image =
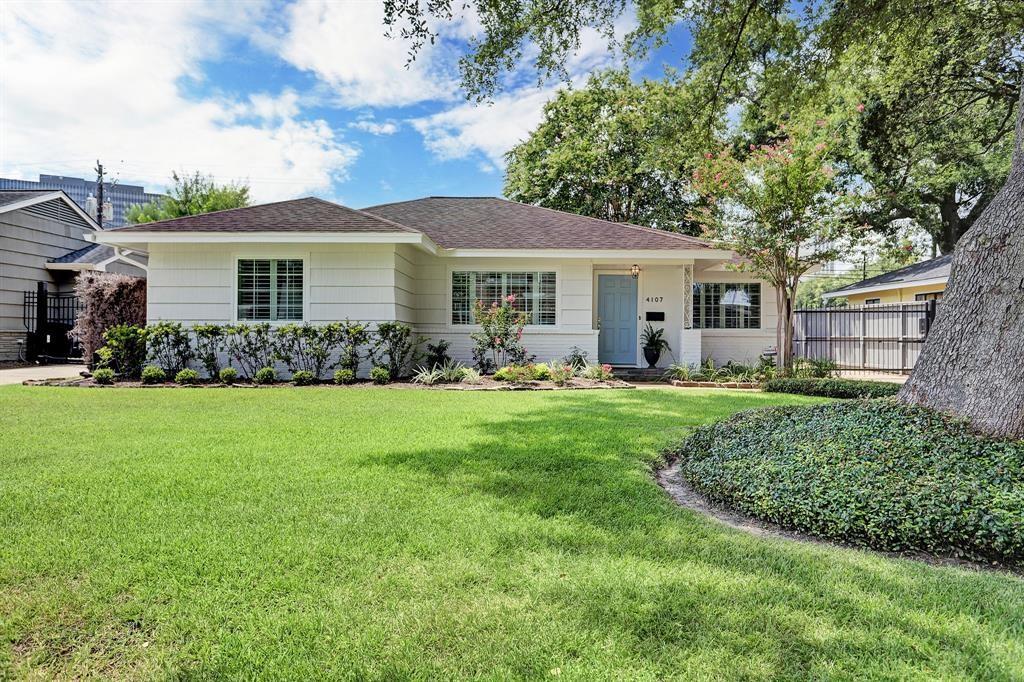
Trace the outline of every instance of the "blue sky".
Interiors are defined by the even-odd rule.
[[[439,27],[442,38],[406,70],[407,45],[383,37],[380,2],[301,0],[294,2],[179,3],[171,2],[103,4],[71,2],[33,3],[6,2],[0,8],[0,107],[0,175],[33,179],[39,172],[86,176],[98,157],[122,180],[160,190],[173,168],[211,173],[220,181],[248,180],[258,202],[313,194],[356,207],[429,195],[500,195],[503,181],[502,154],[537,124],[542,106],[563,83],[537,84],[528,57],[508,79],[509,85],[487,106],[467,102],[457,83],[457,60],[480,25],[469,15]],[[690,42],[684,28],[678,28],[667,45],[632,66],[637,77],[660,77],[666,65],[679,67]],[[581,83],[591,71],[619,63],[599,36],[589,35],[570,65],[572,82]],[[631,15],[620,20],[620,33],[631,28]]]

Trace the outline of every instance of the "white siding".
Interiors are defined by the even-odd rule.
[[[607,265],[585,260],[435,257],[412,245],[309,244],[195,245],[155,244],[150,249],[148,312],[150,320],[171,319],[188,324],[233,322],[235,311],[236,259],[245,257],[302,258],[305,264],[305,319],[316,324],[347,319],[369,323],[396,320],[412,325],[419,335],[450,341],[452,357],[464,362],[472,362],[471,325],[452,325],[450,307],[451,272],[455,270],[556,271],[557,325],[527,327],[523,340],[528,352],[541,361],[561,358],[575,345],[597,360],[598,337],[595,314],[596,274],[600,272],[628,272],[629,264]],[[660,365],[711,355],[719,363],[729,360],[752,362],[774,341],[776,314],[773,290],[763,285],[761,330],[704,330],[687,334],[682,330],[684,306],[690,305],[689,292],[684,292],[683,265],[642,264],[638,288],[638,338],[647,312],[665,312],[665,321],[654,324],[665,327],[672,352],[663,356]],[[695,282],[737,282],[754,281],[746,274],[705,269],[713,263],[697,262],[694,274]],[[637,363],[642,362],[638,339]]]

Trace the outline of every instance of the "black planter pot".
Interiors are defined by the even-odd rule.
[[[644,347],[643,350],[644,357],[650,368],[655,368],[661,356],[661,352],[658,348]]]

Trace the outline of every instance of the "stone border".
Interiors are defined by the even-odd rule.
[[[949,555],[940,555],[919,551],[884,551],[863,546],[827,540],[813,535],[793,530],[743,514],[709,500],[706,496],[692,488],[681,475],[681,458],[674,453],[667,453],[661,463],[655,466],[653,473],[655,481],[677,505],[687,509],[728,527],[762,539],[778,539],[823,547],[844,548],[891,558],[906,559],[940,567],[954,567],[968,570],[992,572],[1017,577],[1024,577],[1024,566],[1012,567],[996,562],[984,562],[965,559]]]
[[[289,381],[278,381],[272,384],[260,385],[249,383],[224,384],[219,382],[184,385],[168,382],[156,384],[144,384],[140,382],[120,382],[112,384],[98,384],[91,378],[59,379],[27,380],[21,383],[27,386],[49,386],[103,389],[112,388],[153,389],[283,389],[327,388],[336,390],[378,388],[397,389],[465,391],[555,391],[578,390],[634,389],[635,385],[619,380],[606,381],[577,378],[570,380],[566,385],[558,386],[549,381],[534,381],[523,383],[500,382],[485,378],[480,384],[452,383],[425,385],[407,381],[393,382],[380,385],[364,380],[344,385],[338,385],[331,382],[322,382],[301,387]]]
[[[673,380],[670,382],[672,386],[687,388],[695,387],[706,388],[723,388],[752,390],[761,388],[761,384],[750,382],[717,382]]]

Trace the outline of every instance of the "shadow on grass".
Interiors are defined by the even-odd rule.
[[[545,411],[501,414],[473,428],[463,447],[443,450],[423,449],[363,458],[361,466],[386,466],[407,471],[422,484],[489,498],[499,511],[526,522],[501,538],[509,556],[572,574],[571,579],[544,581],[537,598],[610,647],[659,669],[700,675],[788,677],[862,674],[868,676],[959,676],[967,673],[987,678],[1012,678],[1020,670],[1024,632],[1015,614],[1024,609],[1024,584],[1013,578],[932,567],[855,550],[823,548],[785,541],[753,538],[676,507],[650,477],[651,443],[664,447],[679,441],[691,427],[761,403],[756,397],[721,399],[691,396],[675,411],[656,393],[635,391],[601,402],[568,392],[546,403]],[[633,439],[621,426],[629,422],[645,425]]]

